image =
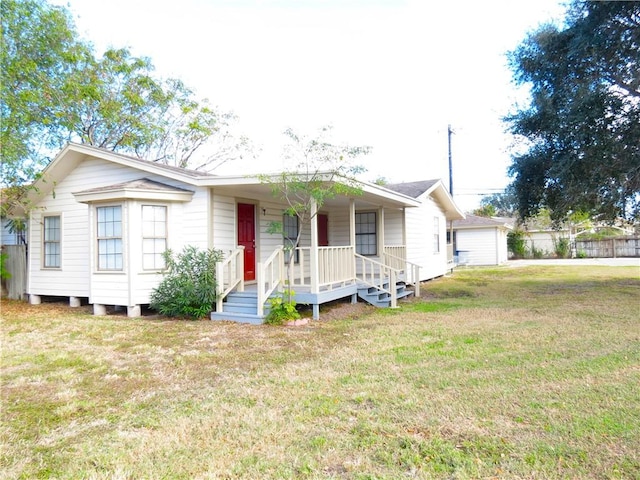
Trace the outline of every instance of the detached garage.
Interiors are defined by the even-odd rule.
[[[513,223],[511,219],[482,217],[468,214],[465,219],[453,221],[454,249],[458,258],[458,264],[474,266],[489,265],[499,265],[508,261],[507,235],[513,228]]]

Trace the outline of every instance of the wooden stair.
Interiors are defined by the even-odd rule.
[[[380,288],[364,285],[358,288],[358,297],[370,304],[380,308],[389,308],[391,304],[390,294],[382,290],[389,290],[389,280],[386,279],[381,283]],[[413,291],[406,288],[406,283],[402,281],[398,281],[396,284],[396,290],[397,300],[413,295]]]
[[[264,307],[264,315],[260,316],[257,315],[257,292],[239,292],[235,291],[229,293],[225,299],[223,312],[211,312],[211,320],[216,320],[220,321],[225,320],[243,323],[256,324],[262,324],[269,312],[270,306],[267,301]]]

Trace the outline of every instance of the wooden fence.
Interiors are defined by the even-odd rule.
[[[630,257],[640,257],[640,237],[636,236],[631,237],[630,236],[595,240],[583,240],[577,239],[575,242],[576,253],[578,257],[603,258]]]
[[[26,245],[2,245],[2,252],[7,254],[7,258],[5,261],[5,266],[10,275],[9,279],[3,280],[3,287],[6,288],[8,298],[13,299],[22,299],[26,292],[27,269],[26,250]]]

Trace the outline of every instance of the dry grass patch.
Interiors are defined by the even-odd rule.
[[[92,317],[88,311],[47,304],[34,306],[3,301],[2,412],[2,462],[5,478],[389,478],[636,478],[640,476],[640,402],[637,391],[640,380],[639,280],[637,269],[593,267],[467,270],[425,285],[425,295],[393,311],[374,310],[364,306],[335,306],[323,320],[302,328],[258,327],[205,321],[187,322],[156,318],[130,319],[120,316]]]

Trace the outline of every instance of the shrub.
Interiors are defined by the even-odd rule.
[[[284,290],[281,296],[275,297],[270,300],[271,309],[265,320],[265,324],[280,325],[286,321],[299,319],[300,315],[296,308],[296,303],[294,299],[294,292],[291,290]]]
[[[541,259],[544,257],[545,253],[546,252],[541,249],[539,249],[533,246],[531,248],[531,254],[532,258],[537,259]]]
[[[223,259],[223,253],[217,249],[199,250],[193,246],[186,246],[181,253],[175,254],[170,250],[164,253],[167,267],[163,280],[151,294],[150,307],[162,314],[173,317],[188,317],[194,319],[205,317],[210,313],[216,300],[216,289],[215,264]]]
[[[12,277],[10,273],[7,269],[5,263],[8,257],[8,253],[0,253],[0,277],[2,280],[6,280]]]
[[[569,258],[571,250],[570,245],[569,238],[561,237],[554,241],[555,247],[555,253],[558,258]]]
[[[508,233],[507,240],[508,249],[511,253],[514,258],[524,258],[526,254],[526,250],[525,233],[520,230],[516,230]]]

